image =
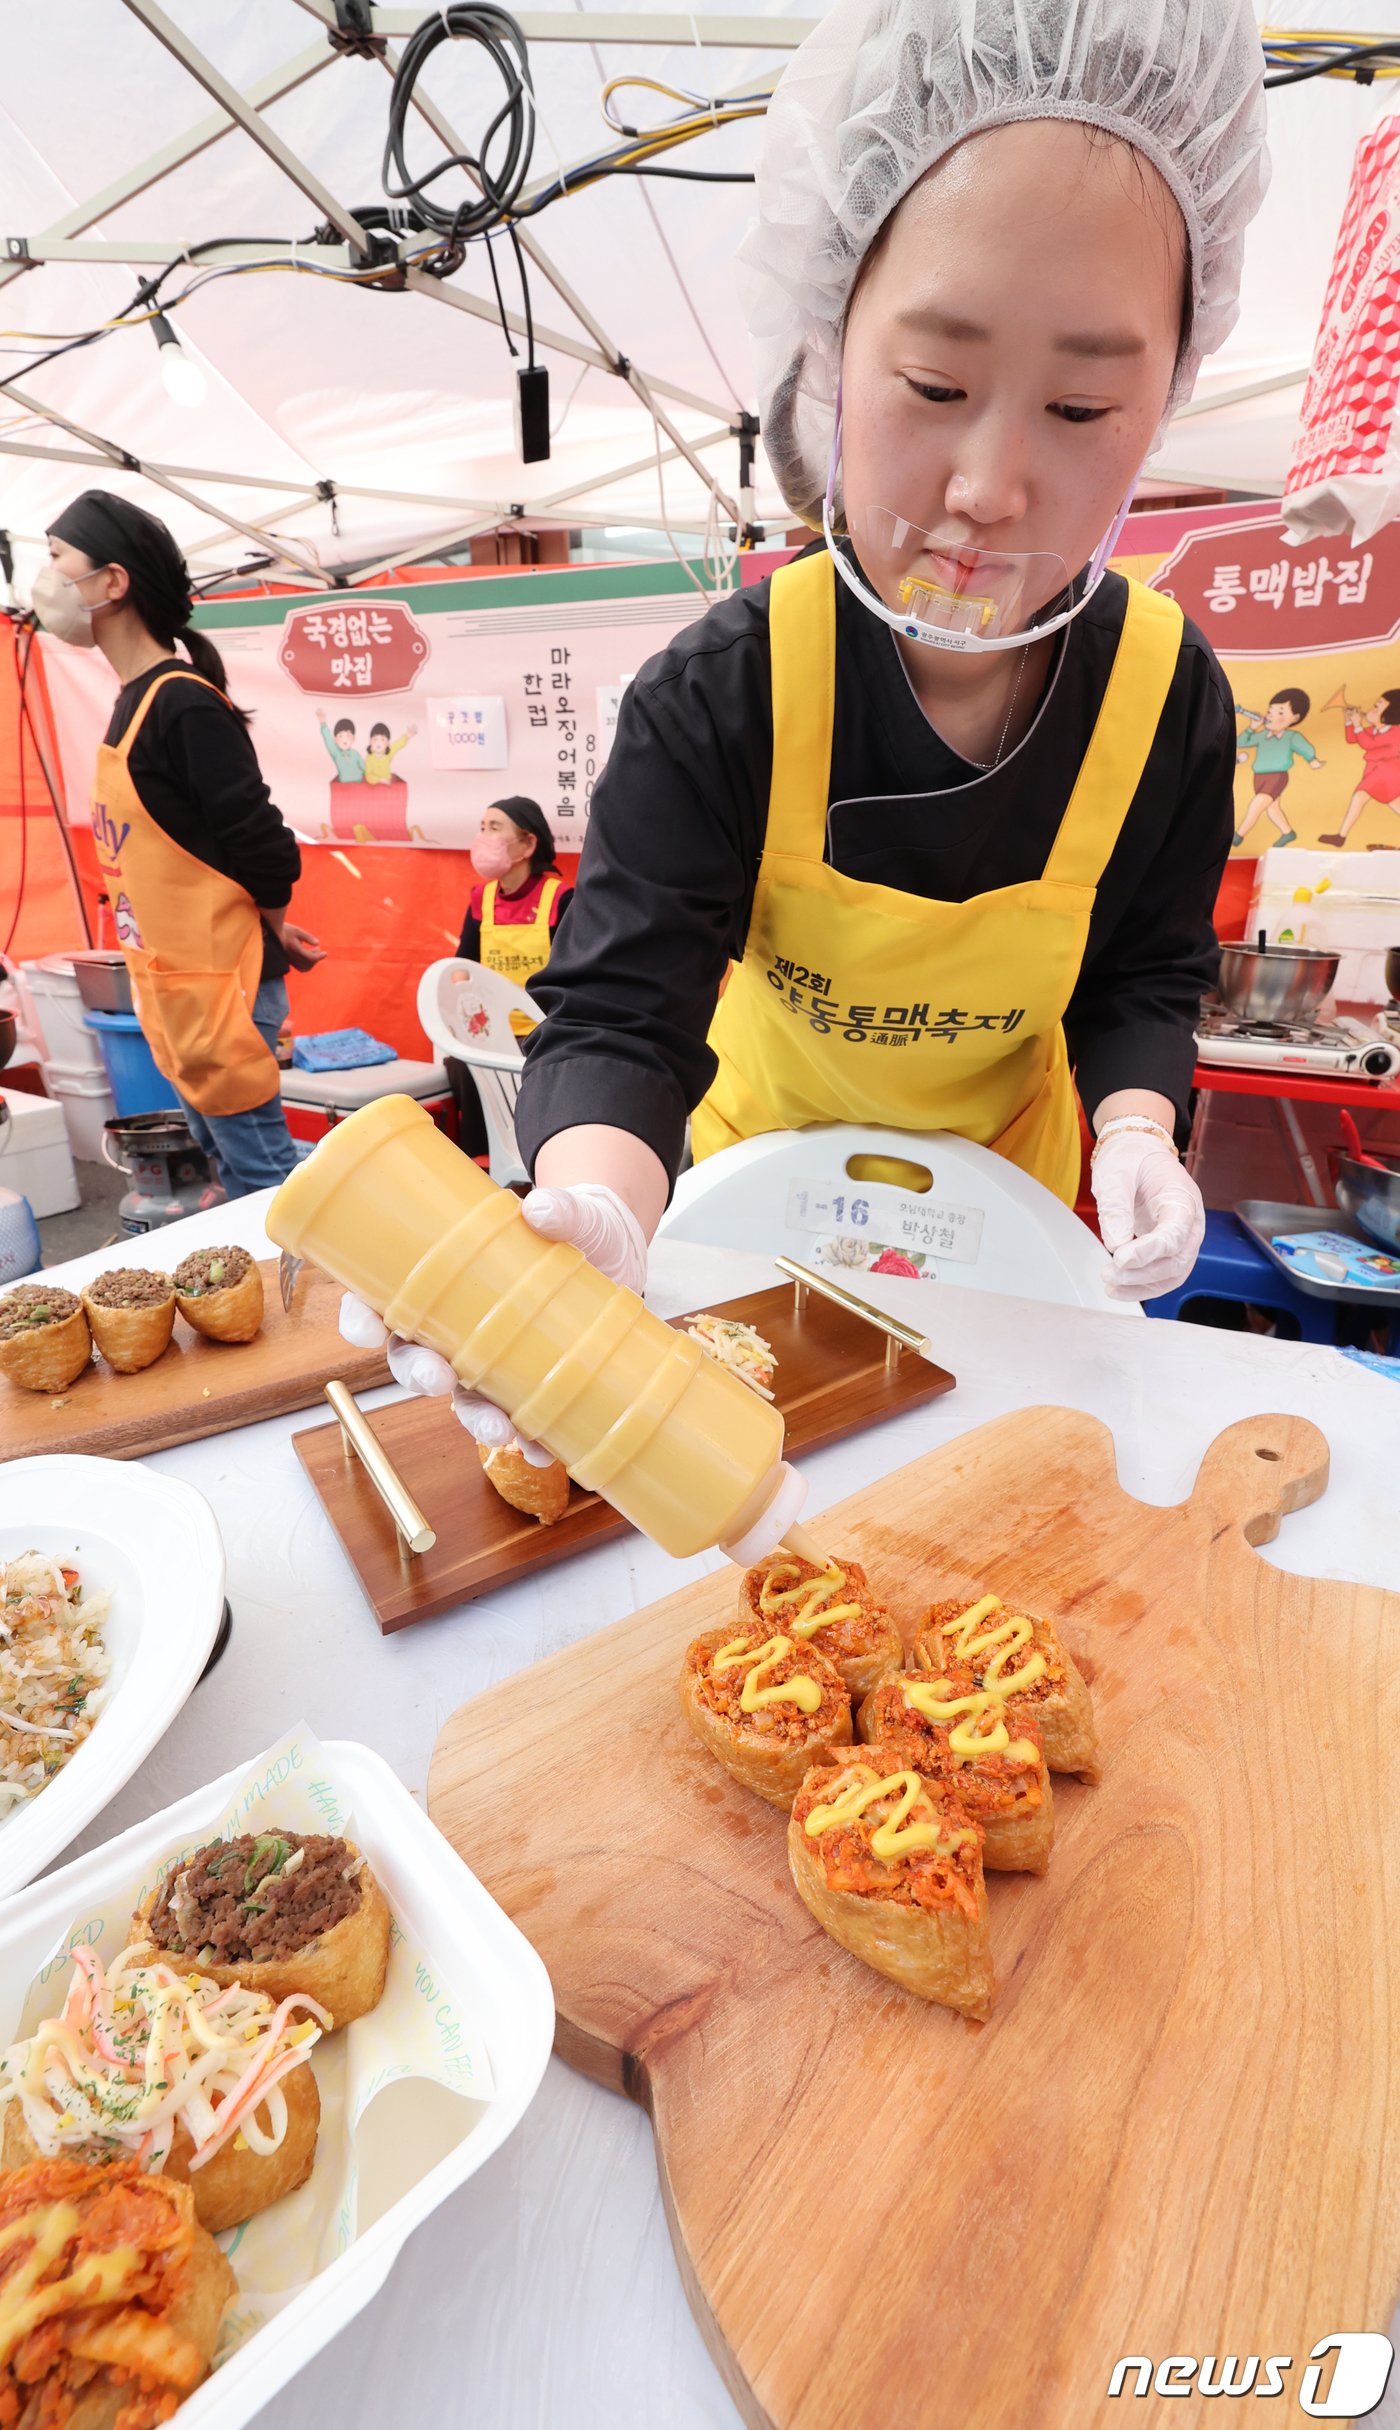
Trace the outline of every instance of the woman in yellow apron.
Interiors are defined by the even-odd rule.
[[[211,641],[189,624],[192,602],[184,559],[164,524],[122,498],[93,490],[78,498],[49,529],[50,562],[34,582],[34,610],[47,631],[70,644],[101,649],[121,686],[98,758],[91,813],[98,866],[133,983],[134,1003],[155,1062],[180,1097],[199,1145],[215,1159],[229,1196],[273,1185],[291,1171],[297,1156],[283,1115],[274,1045],[287,1011],[286,969],[313,966],[322,949],[285,917],[301,861],[296,841],[268,796],[243,716],[228,699],[222,662]]]
[[[557,868],[552,832],[540,804],[525,796],[510,796],[488,807],[471,855],[479,883],[472,889],[457,951],[459,958],[475,961],[522,986],[543,971],[549,959],[562,915],[572,896]],[[460,1144],[470,1155],[485,1155],[488,1145],[485,1117],[468,1065],[450,1056],[446,1066],[457,1108]]]
[[[538,802],[523,796],[510,796],[488,807],[470,856],[479,881],[472,891],[458,947],[458,957],[477,961],[522,986],[542,972],[548,962],[559,923],[572,894],[558,871],[551,828]]]
[[[1249,0],[962,0],[836,0],[791,60],[769,107],[743,264],[768,457],[789,506],[819,537],[805,556],[709,610],[631,683],[598,787],[568,927],[535,992],[548,1018],[530,1040],[515,1127],[538,1187],[526,1215],[634,1282],[678,1165],[689,1114],[697,1157],[762,1132],[841,1122],[956,1133],[994,1149],[1071,1201],[1081,1168],[1077,1096],[1098,1135],[1092,1171],[1111,1288],[1136,1299],[1168,1291],[1191,1269],[1204,1225],[1199,1193],[1179,1162],[1200,998],[1215,974],[1212,907],[1233,831],[1234,711],[1219,665],[1172,601],[1106,570],[1137,480],[1162,426],[1234,319],[1244,229],[1264,189],[1262,56]]]

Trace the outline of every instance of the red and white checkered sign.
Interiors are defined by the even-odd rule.
[[[1393,114],[1364,137],[1358,147],[1285,492],[1286,499],[1325,483],[1359,477],[1392,481],[1400,476],[1400,433],[1397,429],[1397,394],[1400,390],[1400,114]]]

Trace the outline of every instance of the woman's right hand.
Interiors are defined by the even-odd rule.
[[[522,1216],[543,1239],[572,1243],[604,1275],[641,1294],[645,1286],[647,1242],[639,1221],[619,1195],[604,1184],[535,1188],[522,1203]],[[342,1336],[356,1348],[378,1349],[386,1346],[391,1375],[409,1392],[425,1397],[451,1397],[455,1417],[483,1448],[500,1448],[517,1439],[508,1415],[486,1397],[462,1385],[447,1359],[424,1345],[390,1333],[377,1313],[351,1293],[342,1300],[339,1323]],[[535,1443],[521,1442],[522,1453],[533,1465],[548,1466],[553,1455]]]

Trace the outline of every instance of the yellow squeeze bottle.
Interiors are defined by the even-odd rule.
[[[373,1307],[393,1330],[424,1342],[447,1358],[461,1381],[500,1405],[522,1437],[541,1441],[583,1488],[597,1492],[666,1551],[679,1558],[716,1545],[745,1565],[763,1558],[785,1538],[788,1549],[808,1554],[810,1541],[795,1523],[806,1489],[783,1457],[783,1416],[683,1334],[662,1323],[631,1290],[598,1274],[575,1246],[545,1241],[525,1223],[515,1196],[496,1185],[409,1098],[389,1095],[335,1126],[277,1191],[265,1222],[277,1244],[312,1261]]]

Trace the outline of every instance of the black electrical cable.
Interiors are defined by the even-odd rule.
[[[535,341],[532,306],[524,253],[516,230],[513,224],[507,227],[515,255],[521,285],[526,331],[529,367],[533,370],[535,366]]]
[[[1321,76],[1350,74],[1363,85],[1375,81],[1375,66],[1383,62],[1400,61],[1400,41],[1382,39],[1357,43],[1292,42],[1278,37],[1265,44],[1265,57],[1271,71],[1263,79],[1265,90],[1276,90],[1305,82]],[[1292,53],[1305,50],[1322,54],[1298,65],[1292,63]]]
[[[410,202],[427,227],[457,242],[487,232],[511,212],[528,175],[534,137],[535,109],[526,38],[513,16],[490,0],[457,0],[417,26],[401,53],[391,89],[381,183],[391,202]],[[476,43],[501,80],[506,97],[488,125],[479,150],[450,154],[417,176],[409,170],[405,152],[405,128],[417,78],[431,55],[442,42],[458,40]],[[452,170],[469,171],[482,188],[481,194],[448,208],[431,198],[427,190]],[[501,129],[505,130],[504,157],[493,165],[491,150]]]
[[[606,169],[605,174],[614,175],[671,178],[682,181],[718,184],[752,184],[756,182],[754,172],[707,172],[639,163],[619,163]],[[538,201],[541,205],[552,196],[541,196]],[[574,181],[570,180],[568,191],[574,190]]]
[[[510,330],[490,237],[486,236],[485,243],[487,257],[502,329],[510,355],[515,358],[517,351]]]

